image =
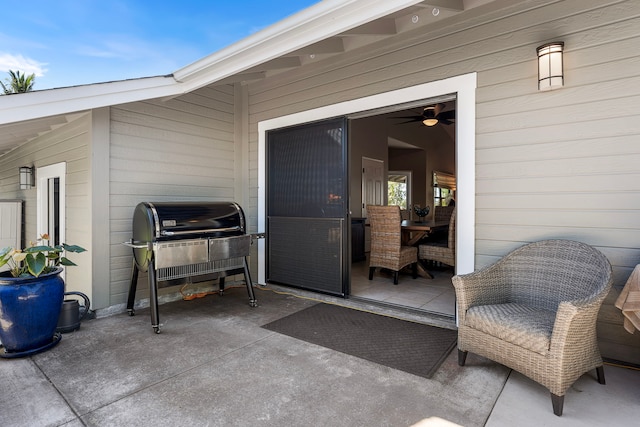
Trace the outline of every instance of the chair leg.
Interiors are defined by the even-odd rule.
[[[412,264],[412,278],[415,279],[416,279],[418,275],[418,271],[417,262]]]
[[[553,411],[556,416],[562,416],[563,410],[564,396],[559,396],[552,393],[551,392],[551,397],[552,401]]]
[[[466,362],[466,358],[468,353],[467,351],[463,351],[459,349],[458,350],[458,362],[459,366],[464,366]]]
[[[604,371],[603,366],[596,367],[597,379],[600,384],[606,384],[605,379]]]
[[[398,279],[399,273],[398,271],[394,271],[393,274],[393,283],[394,285],[398,285]]]
[[[370,267],[369,270],[369,280],[372,280],[373,278],[374,273],[375,271],[375,267]]]

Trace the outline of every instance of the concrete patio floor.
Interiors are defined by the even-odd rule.
[[[175,301],[160,306],[161,334],[153,334],[148,309],[139,309],[133,318],[123,313],[83,322],[79,331],[63,335],[61,343],[47,352],[21,359],[0,359],[0,425],[5,426],[332,426],[531,426],[579,426],[632,425],[640,416],[640,371],[605,365],[606,385],[597,384],[594,373],[585,374],[567,393],[563,417],[553,416],[548,392],[542,387],[502,366],[470,354],[464,367],[458,366],[455,349],[432,378],[426,379],[304,342],[263,329],[262,325],[322,300],[432,324],[451,327],[448,321],[368,304],[277,287],[256,288],[259,307],[249,308],[246,290],[242,287],[228,289],[223,297],[213,295],[190,301]]]

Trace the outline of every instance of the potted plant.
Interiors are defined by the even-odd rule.
[[[419,218],[419,221],[417,222],[423,222],[423,218],[429,214],[430,208],[431,207],[427,206],[424,208],[420,208],[418,205],[414,206],[414,210],[416,214]]]
[[[66,252],[82,252],[86,250],[80,246],[64,244],[52,246],[34,243],[24,250],[8,247],[0,250],[0,268],[7,264],[10,270],[0,273],[0,344],[0,357],[9,358],[26,356],[51,348],[60,341],[61,335],[55,332],[64,296],[64,282],[60,276],[63,267],[76,265],[65,256]],[[40,237],[39,243],[48,243],[49,236],[45,234]]]

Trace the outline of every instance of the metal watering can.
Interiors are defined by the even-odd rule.
[[[79,304],[78,300],[72,298],[68,299],[64,299],[57,326],[56,331],[62,333],[66,333],[74,331],[80,328],[80,321],[88,314],[90,307],[90,300],[85,294],[76,291],[64,292],[64,297],[74,295],[79,296],[84,299],[84,304],[83,306]]]

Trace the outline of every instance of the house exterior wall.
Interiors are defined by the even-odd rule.
[[[28,190],[19,190],[18,170],[20,166],[33,166],[37,168],[66,161],[66,242],[91,249],[91,223],[88,216],[90,204],[89,177],[90,164],[89,149],[91,134],[91,113],[86,113],[72,121],[30,141],[14,150],[0,157],[0,199],[20,199],[24,201],[23,209],[24,215],[24,244],[28,245],[37,239],[37,216],[36,187]],[[65,282],[67,290],[79,291],[91,295],[92,277],[91,256],[89,252],[72,254],[68,257],[78,266],[66,268]]]
[[[132,264],[131,249],[121,244],[131,239],[131,224],[134,210],[137,204],[144,201],[231,201],[235,200],[234,187],[235,164],[234,117],[234,87],[225,87],[207,88],[169,100],[151,100],[112,107],[110,115],[110,258],[111,270],[109,306],[125,303],[129,289]],[[140,274],[137,294],[139,299],[148,297],[147,280],[146,274]],[[161,294],[177,290],[168,288],[161,290]]]
[[[624,333],[620,312],[611,305],[635,265],[640,262],[640,154],[637,141],[640,130],[640,1],[569,0],[561,2],[541,0],[516,2],[502,1],[480,7],[457,17],[435,23],[430,29],[418,29],[330,60],[277,75],[249,85],[250,218],[254,227],[257,215],[258,122],[352,99],[473,72],[478,72],[476,116],[476,221],[475,225],[476,267],[483,267],[525,243],[552,237],[580,240],[600,249],[613,264],[615,285],[601,312],[598,329],[604,356],[640,364],[640,337]],[[565,87],[551,92],[537,92],[536,46],[555,40],[565,41]]]

